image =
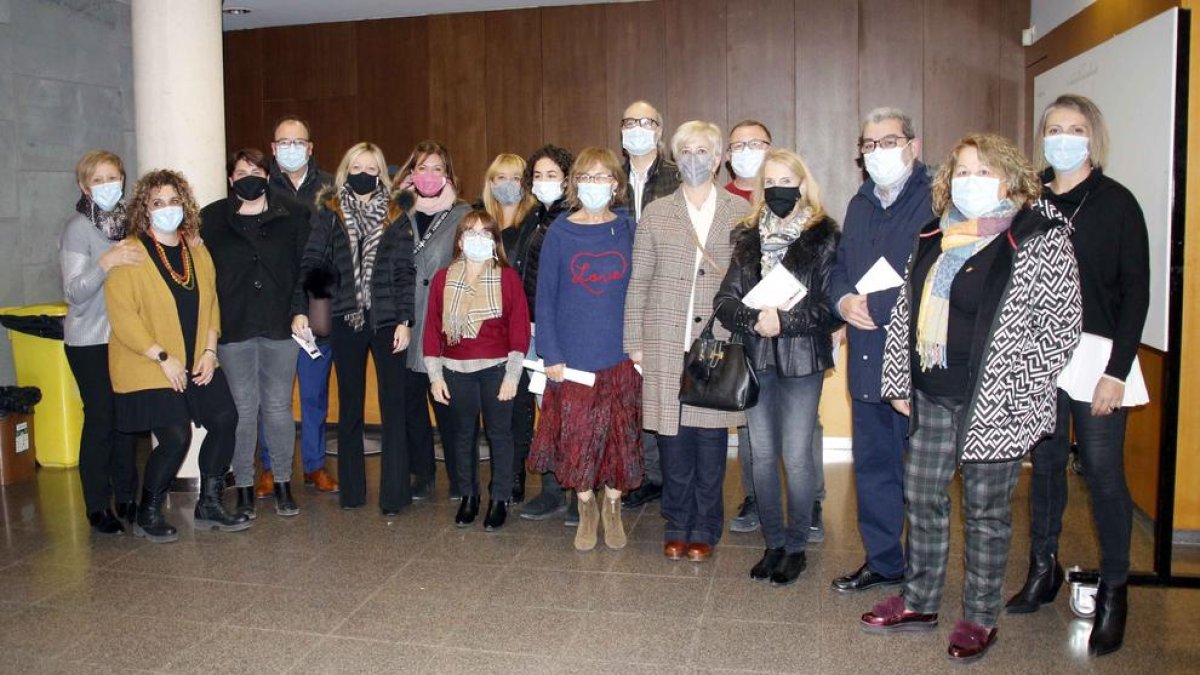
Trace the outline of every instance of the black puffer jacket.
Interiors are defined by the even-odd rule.
[[[552,222],[565,210],[564,200],[560,199],[548,208],[540,202],[528,212],[520,225],[506,229],[502,233],[503,246],[510,265],[516,270],[522,279],[524,290],[529,307],[530,320],[534,321],[534,312],[540,254],[547,230]]]
[[[743,304],[742,299],[761,279],[761,237],[757,227],[738,227],[732,234],[734,249],[730,267],[714,300],[718,320],[731,332],[742,336],[748,353],[756,369],[762,369],[768,361],[768,350],[773,350],[775,366],[782,377],[804,376],[834,367],[831,335],[842,323],[833,310],[833,301],[829,293],[830,279],[839,237],[835,222],[827,217],[806,230],[788,249],[781,263],[808,289],[808,294],[789,311],[780,311],[781,334],[773,338],[763,338],[753,330],[760,311]]]

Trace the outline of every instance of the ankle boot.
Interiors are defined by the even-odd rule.
[[[1058,562],[1056,553],[1031,555],[1027,579],[1024,585],[1006,604],[1006,613],[1019,614],[1036,612],[1042,604],[1048,604],[1054,600],[1065,579],[1065,572]]]
[[[1096,610],[1088,645],[1089,653],[1094,656],[1100,656],[1114,652],[1121,648],[1125,631],[1127,615],[1127,584],[1109,586],[1102,580],[1099,585],[1095,600]]]
[[[463,528],[471,526],[477,517],[479,508],[479,495],[473,496],[465,496],[461,498],[459,508],[455,518],[455,523],[457,527]]]
[[[522,469],[516,472],[514,479],[514,484],[511,501],[512,504],[520,504],[524,501],[526,486],[526,471]]]
[[[165,492],[154,494],[143,490],[142,501],[138,509],[134,532],[136,536],[143,537],[154,543],[168,543],[176,541],[178,537],[177,530],[167,522],[162,513],[162,507],[166,496]]]
[[[621,513],[622,509],[619,498],[611,499],[605,496],[601,518],[606,546],[611,549],[618,550],[624,548],[627,543],[627,537],[623,527]]]
[[[592,551],[597,544],[600,515],[596,497],[594,494],[591,499],[585,501],[576,497],[579,511],[579,522],[574,543],[576,549],[580,551]]]
[[[294,516],[300,513],[300,510],[292,495],[290,487],[291,483],[289,480],[284,482],[275,482],[273,488],[275,503],[275,511],[277,515],[284,516]]]
[[[115,535],[123,533],[125,529],[120,520],[108,509],[103,509],[88,514],[87,517],[92,531],[101,535]]]
[[[236,487],[236,514],[243,515],[249,520],[256,520],[255,493],[255,488],[251,486]]]
[[[224,477],[207,475],[201,478],[201,492],[194,511],[194,524],[197,529],[212,529],[228,532],[242,531],[250,527],[251,523],[248,517],[242,513],[230,514],[225,508],[223,504]]]
[[[489,503],[488,509],[484,521],[484,529],[489,532],[499,530],[504,526],[507,516],[507,504],[505,501],[492,499]]]
[[[131,528],[135,524],[137,512],[137,503],[134,501],[116,503],[116,517],[128,524]]]

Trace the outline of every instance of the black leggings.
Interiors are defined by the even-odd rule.
[[[223,476],[229,466],[233,454],[238,415],[223,373],[218,369],[212,381],[202,388],[190,383],[186,394],[195,424],[204,427],[206,435],[201,445],[198,460],[201,476]],[[158,495],[165,494],[187,454],[191,441],[192,433],[190,424],[171,424],[151,428],[158,445],[151,451],[144,471],[143,484],[148,492]]]

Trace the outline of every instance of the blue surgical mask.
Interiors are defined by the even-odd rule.
[[[626,129],[622,130],[622,147],[632,156],[642,156],[647,154],[656,149],[655,131],[638,126],[630,129]]]
[[[111,211],[118,203],[123,195],[123,183],[120,181],[106,183],[97,185],[92,185],[90,189],[91,198],[97,207],[105,211]]]
[[[1067,134],[1057,134],[1043,137],[1043,153],[1048,163],[1059,173],[1069,173],[1079,168],[1089,157],[1089,137]]]
[[[596,211],[605,208],[612,198],[613,188],[611,184],[603,183],[579,183],[576,187],[579,200],[583,207],[588,210]]]
[[[280,147],[275,156],[278,164],[284,171],[291,172],[298,171],[308,163],[307,148],[296,145],[285,145]]]
[[[466,235],[463,240],[463,252],[467,260],[474,262],[482,262],[493,258],[495,254],[495,242],[490,236],[484,235]]]
[[[522,194],[522,190],[520,184],[515,181],[506,181],[492,184],[490,188],[493,196],[501,205],[510,206],[517,204],[521,200]]]
[[[155,210],[150,213],[152,226],[157,230],[164,233],[173,233],[178,229],[182,222],[184,217],[184,212],[182,206],[169,206]]]
[[[978,218],[992,212],[1000,203],[999,191],[1000,181],[996,177],[982,176],[960,176],[952,179],[951,190],[952,201],[955,207],[967,218]]]

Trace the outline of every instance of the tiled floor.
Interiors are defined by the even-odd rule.
[[[417,505],[390,521],[373,508],[342,513],[335,498],[300,489],[301,516],[276,518],[265,500],[255,525],[244,533],[224,534],[191,531],[192,495],[172,495],[170,516],[182,532],[178,544],[154,545],[129,536],[95,540],[84,519],[76,472],[41,470],[36,483],[5,488],[0,499],[0,671],[21,673],[194,672],[268,673],[395,672],[469,673],[694,673],[735,670],[799,673],[932,673],[958,670],[944,659],[946,636],[960,612],[962,530],[956,522],[942,629],[934,634],[877,638],[858,631],[856,618],[891,590],[844,597],[829,590],[829,579],[856,567],[863,557],[854,524],[854,501],[849,463],[828,464],[827,541],[810,547],[809,567],[799,583],[782,590],[753,584],[747,575],[762,549],[760,534],[728,534],[710,564],[671,563],[660,556],[662,524],[656,504],[625,516],[631,544],[621,552],[575,553],[570,531],[559,520],[537,523],[515,519],[500,533],[456,529],[443,481],[434,502]],[[1192,619],[1200,615],[1200,591],[1135,588],[1131,594],[1131,626],[1122,652],[1090,661],[1084,654],[1089,623],[1074,618],[1063,592],[1054,606],[1025,617],[1001,617],[999,642],[974,671],[1013,673],[1108,672],[1169,673],[1200,672],[1200,646]],[[1068,513],[1063,558],[1068,564],[1095,562],[1095,549],[1082,490],[1076,490]],[[1018,487],[1016,536],[1006,578],[1006,594],[1022,581],[1027,547],[1027,476]],[[1135,568],[1149,568],[1150,533],[1140,524],[1135,533]],[[741,499],[736,464],[731,461],[726,494],[727,509]],[[368,474],[375,479],[379,459],[368,458]]]

